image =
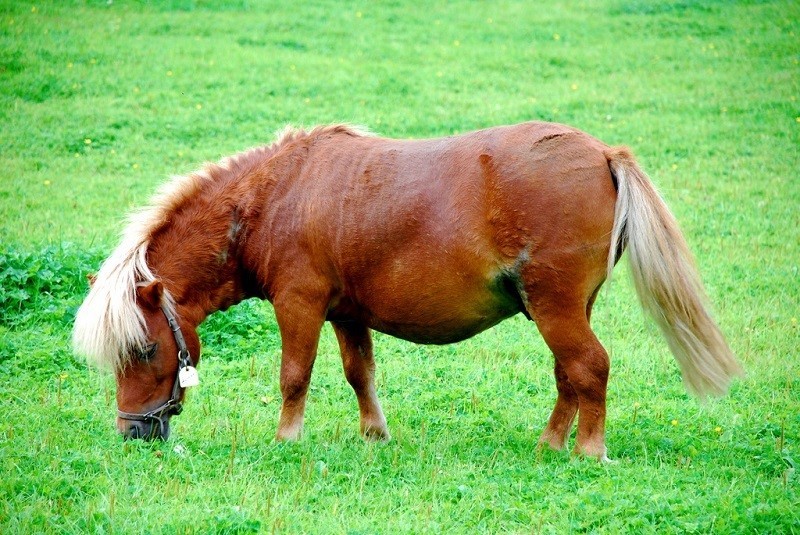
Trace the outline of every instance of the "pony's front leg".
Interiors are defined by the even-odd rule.
[[[274,301],[277,322],[281,333],[282,348],[280,378],[280,386],[282,397],[282,404],[276,440],[298,440],[302,432],[306,399],[324,317],[324,306],[319,302],[294,294],[285,294]]]
[[[377,397],[374,378],[375,374],[375,366],[372,341],[369,329],[361,323],[355,322],[333,322],[333,327],[338,340],[344,369],[345,376],[355,392],[358,403],[360,415],[360,429],[363,436],[369,439],[386,440],[390,438],[386,421]]]

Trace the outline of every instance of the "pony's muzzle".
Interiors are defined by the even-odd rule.
[[[132,421],[119,419],[118,429],[125,440],[141,439],[146,441],[161,440],[167,440],[170,433],[170,429],[168,417],[154,418],[143,421]]]

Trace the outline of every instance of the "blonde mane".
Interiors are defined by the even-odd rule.
[[[143,314],[136,302],[136,288],[157,279],[147,263],[147,253],[151,237],[167,220],[168,215],[181,199],[198,190],[201,182],[205,177],[199,174],[177,177],[163,186],[150,206],[130,215],[120,243],[110,256],[103,263],[91,285],[89,293],[77,313],[74,326],[72,342],[75,352],[86,357],[89,362],[103,369],[119,371],[127,364],[131,350],[145,347],[147,343],[147,333]],[[167,305],[174,309],[174,302]]]
[[[252,149],[222,160],[216,164],[206,164],[202,170],[183,176],[178,176],[162,185],[147,207],[130,214],[119,245],[103,263],[92,284],[89,293],[77,313],[74,325],[72,341],[74,350],[98,368],[120,372],[128,362],[133,350],[144,348],[148,342],[144,316],[136,301],[136,288],[158,279],[147,263],[147,254],[152,237],[169,221],[170,217],[180,206],[196,197],[204,185],[241,170],[249,162],[268,157],[284,146],[296,140],[314,135],[332,133],[344,133],[355,136],[371,135],[364,129],[347,125],[315,127],[310,132],[288,126],[278,133],[273,144]],[[165,293],[167,305],[175,316],[175,305],[168,293]]]

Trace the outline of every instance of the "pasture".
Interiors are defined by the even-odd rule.
[[[800,4],[791,1],[629,0],[551,2],[538,9],[523,1],[354,3],[329,0],[306,3],[228,0],[0,2],[0,449],[0,533],[570,533],[800,533],[800,358]],[[304,435],[299,443],[276,443],[280,339],[270,304],[251,300],[208,319],[200,331],[203,347],[200,377],[166,443],[123,442],[114,430],[115,380],[90,368],[70,350],[71,321],[87,290],[86,279],[116,245],[126,212],[145,203],[162,181],[246,148],[271,142],[282,126],[350,122],[389,137],[434,137],[534,119],[571,124],[607,142],[630,146],[673,210],[693,251],[719,324],[747,373],[725,397],[702,405],[685,393],[676,364],[654,324],[640,309],[623,259],[596,302],[592,325],[611,356],[606,439],[613,465],[535,448],[556,396],[551,356],[533,324],[519,315],[464,343],[425,347],[375,335],[378,391],[393,438],[386,444],[361,440],[355,396],[344,378],[334,334],[325,327],[311,383]]]

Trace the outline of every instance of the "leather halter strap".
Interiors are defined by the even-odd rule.
[[[162,302],[161,309],[166,318],[178,348],[177,358],[178,362],[178,370],[176,374],[170,398],[159,406],[145,413],[134,413],[118,410],[118,417],[125,420],[158,423],[160,434],[163,435],[165,428],[165,418],[182,412],[182,404],[179,397],[183,389],[180,385],[179,374],[180,370],[193,365],[190,354],[180,327],[175,317],[167,306]]]

